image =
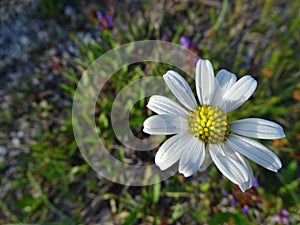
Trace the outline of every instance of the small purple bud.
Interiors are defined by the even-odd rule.
[[[253,188],[258,188],[259,186],[258,179],[255,177],[253,181]]]
[[[57,55],[57,50],[53,48],[51,48],[48,53],[49,53],[50,57],[51,55],[52,57]]]
[[[169,40],[169,36],[165,33],[163,33],[162,36],[162,40],[167,41]]]
[[[106,15],[106,19],[108,23],[108,26],[111,27],[113,26],[113,20],[111,16],[110,15]]]
[[[244,205],[242,211],[244,214],[248,215],[249,213],[249,206],[248,205]]]
[[[196,43],[191,41],[190,43],[190,47],[197,48],[197,44]]]
[[[196,65],[198,61],[200,58],[201,57],[195,57],[193,60],[194,65]]]
[[[190,41],[187,37],[183,36],[181,36],[180,41],[181,44],[186,48],[188,48],[189,47],[191,42]]]
[[[237,200],[233,197],[231,198],[229,198],[229,200],[233,205],[235,207],[237,203]]]
[[[281,212],[282,215],[286,217],[289,217],[289,213],[286,209],[282,209]]]
[[[289,219],[285,217],[284,217],[280,220],[282,220],[283,224],[289,225],[290,223]]]
[[[105,29],[100,25],[97,25],[97,28],[101,30]]]
[[[275,215],[273,219],[274,219],[275,222],[280,222],[281,221],[281,217],[279,215]]]
[[[103,20],[103,18],[104,18],[102,13],[101,13],[99,10],[96,14],[99,21]]]
[[[225,196],[229,195],[229,191],[225,190],[224,190],[221,192],[223,196]]]
[[[113,25],[113,18],[108,14],[103,14],[103,13],[99,11],[97,12],[96,13],[99,23],[98,28],[102,30],[106,30],[112,27]]]

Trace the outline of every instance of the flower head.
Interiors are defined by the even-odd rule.
[[[174,71],[168,71],[163,77],[167,85],[179,101],[181,105],[166,97],[157,95],[151,97],[147,106],[151,110],[158,114],[150,117],[144,121],[144,133],[153,134],[174,135],[163,144],[158,151],[155,157],[155,162],[163,171],[179,161],[179,166],[178,170],[186,177],[190,176],[200,169],[205,159],[211,159],[217,167],[229,180],[238,185],[243,192],[253,186],[254,178],[252,169],[245,157],[270,170],[275,172],[282,167],[280,159],[270,150],[263,145],[250,138],[273,139],[281,138],[285,136],[281,126],[273,122],[267,120],[255,118],[250,118],[233,121],[229,121],[227,114],[241,106],[252,95],[256,88],[257,84],[256,80],[248,75],[243,77],[237,81],[236,76],[226,70],[220,70],[215,78],[211,63],[207,60],[200,60],[196,64],[196,90],[199,102],[198,103],[191,89],[183,77]]]

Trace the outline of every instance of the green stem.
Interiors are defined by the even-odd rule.
[[[31,184],[37,193],[39,193],[41,197],[41,199],[46,206],[47,207],[48,207],[50,211],[51,211],[57,215],[62,218],[66,218],[69,217],[55,207],[48,199],[46,195],[42,192],[42,190],[40,186],[35,179],[31,172],[31,171],[28,170],[26,174]]]
[[[12,222],[17,223],[19,222],[16,216],[11,213],[6,203],[0,199],[0,207],[10,218]]]

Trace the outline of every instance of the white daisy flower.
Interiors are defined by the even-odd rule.
[[[264,119],[252,118],[243,119],[230,122],[226,114],[241,106],[253,93],[257,86],[257,81],[248,75],[243,77],[237,81],[237,77],[233,74],[225,70],[220,70],[215,78],[211,63],[207,60],[198,60],[196,67],[196,87],[199,103],[199,105],[191,89],[183,77],[174,71],[168,71],[163,77],[167,85],[183,106],[168,98],[163,96],[155,95],[151,97],[147,106],[151,110],[158,114],[150,117],[144,121],[144,132],[149,134],[160,135],[174,135],[161,145],[155,157],[155,163],[159,166],[161,170],[165,170],[178,161],[179,161],[179,166],[178,170],[187,178],[206,165],[205,159],[211,159],[224,176],[239,186],[242,192],[252,187],[254,178],[252,169],[245,157],[270,170],[276,172],[280,169],[282,165],[280,160],[273,152],[263,145],[250,138],[271,139],[276,139],[285,137],[282,127],[275,123]]]

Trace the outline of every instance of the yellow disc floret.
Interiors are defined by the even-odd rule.
[[[191,112],[188,120],[189,126],[189,131],[194,135],[199,138],[206,143],[216,143],[223,142],[229,134],[230,130],[230,124],[227,117],[225,113],[221,111],[218,107],[212,106],[200,106]]]

